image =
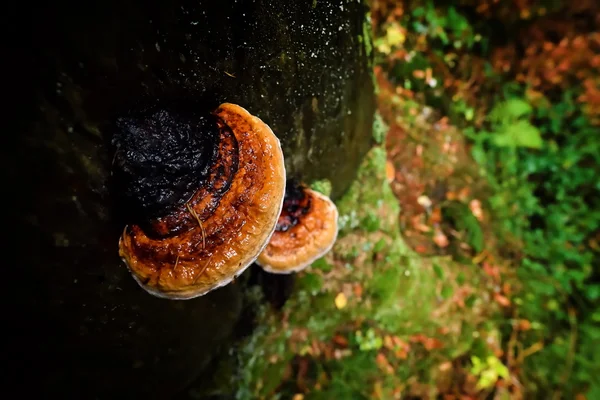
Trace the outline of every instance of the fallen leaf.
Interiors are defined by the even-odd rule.
[[[413,335],[410,339],[411,341],[416,343],[420,343],[424,346],[426,350],[431,350],[441,348],[443,347],[443,343],[439,340],[434,338],[430,338],[423,334],[415,334],[417,335]]]
[[[362,297],[363,292],[363,288],[361,284],[360,283],[356,283],[353,287],[353,291],[355,296],[359,298]]]
[[[411,218],[411,222],[414,228],[415,229],[421,232],[427,232],[431,231],[431,228],[421,222],[423,214],[419,214]]]
[[[441,335],[445,335],[449,333],[451,329],[446,326],[443,327],[440,327],[438,330],[438,331]]]
[[[528,320],[524,319],[520,319],[517,323],[517,329],[523,331],[527,331],[531,329],[531,322]]]
[[[433,338],[428,338],[423,344],[426,350],[430,351],[436,349],[443,348],[443,344],[440,340]]]
[[[384,341],[383,339],[384,347],[385,347],[390,350],[393,350],[394,346],[393,340],[392,340],[391,336],[387,335],[385,336],[384,337]]]
[[[433,224],[439,223],[443,220],[442,219],[441,207],[437,206],[433,208],[430,217],[430,222]]]
[[[494,296],[494,300],[500,305],[504,307],[506,307],[510,306],[511,303],[509,299],[499,293],[495,293]]]
[[[333,337],[333,342],[337,345],[341,347],[347,347],[348,345],[348,340],[343,336],[338,334]]]
[[[417,70],[413,71],[413,76],[418,79],[422,79],[425,78],[425,72],[421,70]]]
[[[422,254],[427,252],[427,247],[424,245],[420,244],[416,246],[415,247],[415,251],[418,253]]]
[[[492,278],[496,281],[500,281],[500,273],[499,268],[487,262],[483,262],[482,266],[484,273]]]
[[[449,241],[447,237],[440,229],[436,229],[433,240],[436,245],[441,248],[445,248],[449,245]]]
[[[387,160],[386,163],[386,174],[387,180],[388,182],[392,182],[395,178],[396,172],[393,163],[389,160]]]
[[[344,293],[340,292],[336,297],[335,300],[335,304],[338,309],[342,309],[346,307],[347,303],[347,299]]]
[[[407,350],[403,348],[399,348],[395,351],[394,356],[395,354],[396,358],[403,360],[407,359],[408,355],[408,350]]]
[[[390,375],[394,373],[394,370],[392,366],[387,359],[385,355],[381,352],[377,354],[376,361],[376,362],[379,368],[385,372]]]
[[[432,202],[429,197],[425,195],[422,195],[418,197],[417,202],[419,204],[423,207],[425,208],[429,208],[432,206]]]
[[[451,369],[452,368],[452,364],[450,361],[446,361],[439,365],[438,367],[440,371],[447,371]]]
[[[469,206],[470,209],[473,214],[476,218],[477,220],[482,221],[483,219],[483,212],[480,200],[474,199],[470,201]]]

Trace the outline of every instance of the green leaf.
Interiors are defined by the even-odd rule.
[[[532,125],[527,121],[522,120],[520,121],[516,121],[503,129],[503,130],[493,137],[493,142],[496,146],[503,147],[514,147],[541,148],[543,144],[540,132],[536,127]]]
[[[424,15],[425,13],[425,9],[422,7],[417,7],[412,11],[412,15],[415,17],[420,17]]]
[[[444,272],[442,268],[438,264],[434,263],[433,266],[434,271],[436,275],[439,279],[444,279]]]
[[[451,297],[453,294],[453,290],[451,286],[446,285],[442,287],[441,292],[441,296],[443,299],[447,299]]]
[[[495,106],[490,113],[488,117],[491,120],[495,122],[500,122],[504,120],[509,120],[509,121],[518,119],[522,117],[529,116],[533,111],[533,109],[529,103],[522,99],[515,98],[506,101]]]

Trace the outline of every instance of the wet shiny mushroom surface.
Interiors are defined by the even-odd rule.
[[[126,226],[119,242],[119,253],[140,285],[153,295],[171,299],[186,299],[200,296],[228,283],[247,268],[263,250],[275,229],[282,205],[285,189],[285,171],[282,152],[277,138],[266,124],[241,107],[227,103],[222,105],[213,113],[219,137],[209,142],[216,150],[204,152],[213,155],[203,178],[190,198],[164,215],[150,219],[147,224],[133,224]]]
[[[267,246],[257,259],[257,263],[265,270],[272,273],[286,274],[302,270],[327,253],[333,246],[337,237],[338,229],[338,212],[336,206],[328,197],[301,184],[293,183],[288,183],[282,211],[279,217],[276,229]]]

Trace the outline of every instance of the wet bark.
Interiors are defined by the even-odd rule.
[[[324,178],[332,180],[334,198],[347,188],[361,159],[370,145],[373,108],[373,88],[370,74],[368,38],[363,37],[366,8],[361,2],[325,1],[246,0],[150,2],[112,1],[59,3],[50,7],[19,10],[12,19],[16,38],[25,42],[10,59],[13,108],[7,112],[17,117],[16,142],[4,159],[8,166],[8,186],[19,185],[10,217],[17,217],[14,254],[18,255],[19,284],[13,284],[20,307],[11,322],[19,334],[10,354],[15,358],[14,371],[29,383],[21,387],[21,393],[39,392],[81,398],[125,396],[170,397],[201,373],[217,349],[227,347],[243,306],[242,285],[235,283],[189,302],[156,299],[139,288],[117,256],[117,241],[123,226],[109,186],[112,156],[109,144],[115,119],[136,106],[158,99],[192,102],[209,112],[225,101],[239,104],[268,123],[282,141],[289,176],[306,181]]]

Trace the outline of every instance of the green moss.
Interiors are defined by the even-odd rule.
[[[374,215],[380,216],[379,229],[393,236],[398,236],[399,228],[397,224],[397,217],[400,210],[397,200],[394,196],[389,185],[386,180],[386,151],[381,147],[374,147],[367,155],[357,174],[357,178],[348,191],[337,203],[341,221],[361,221],[359,226],[354,223],[344,223],[340,233],[346,234],[355,229],[365,228],[362,223],[370,224]]]
[[[331,181],[327,179],[321,179],[323,180],[318,180],[314,181],[310,184],[310,188],[324,195],[329,197],[331,193],[332,187]]]
[[[375,361],[376,351],[349,335],[351,355],[340,360],[320,358],[310,353],[315,341],[329,342],[334,335],[353,321],[362,321],[359,331],[378,343],[384,335],[395,335],[407,340],[413,335],[422,333],[432,336],[458,318],[463,321],[471,311],[461,309],[461,315],[442,315],[432,319],[432,314],[443,300],[452,295],[458,287],[456,276],[460,273],[469,274],[468,281],[477,282],[472,276],[475,269],[467,270],[445,258],[423,259],[408,247],[401,236],[398,221],[399,205],[386,179],[386,153],[383,147],[376,146],[367,154],[358,172],[357,178],[348,191],[337,203],[340,214],[340,235],[332,253],[317,262],[306,271],[299,274],[294,291],[284,307],[283,313],[288,316],[286,324],[282,325],[281,315],[269,309],[260,319],[260,328],[247,342],[240,353],[240,368],[245,379],[238,391],[238,399],[273,398],[274,387],[281,398],[291,398],[295,393],[286,391],[286,387],[293,388],[295,384],[285,385],[284,370],[295,356],[309,357],[314,363],[314,368],[328,371],[330,377],[322,390],[311,392],[309,398],[368,398],[374,379],[383,379]],[[416,374],[423,380],[432,379],[430,371],[436,365],[429,356],[421,359],[411,354],[410,365],[401,363],[399,375],[385,378],[384,384],[389,388],[399,384],[397,379],[405,380]],[[349,304],[339,309],[335,300],[348,286],[358,284],[364,289],[360,301],[347,294]],[[470,337],[475,328],[461,321],[461,332]],[[449,338],[450,344],[445,352],[449,354],[461,338]],[[461,347],[460,355],[469,352],[470,341],[465,347]],[[289,337],[300,331],[305,333],[302,339]]]
[[[379,112],[376,112],[375,114],[373,126],[373,138],[377,144],[382,144],[389,129],[388,125],[384,121]]]
[[[362,42],[364,43],[366,54],[369,59],[372,67],[373,57],[372,59],[373,52],[372,29],[370,12],[367,13],[363,22],[363,38]]]

